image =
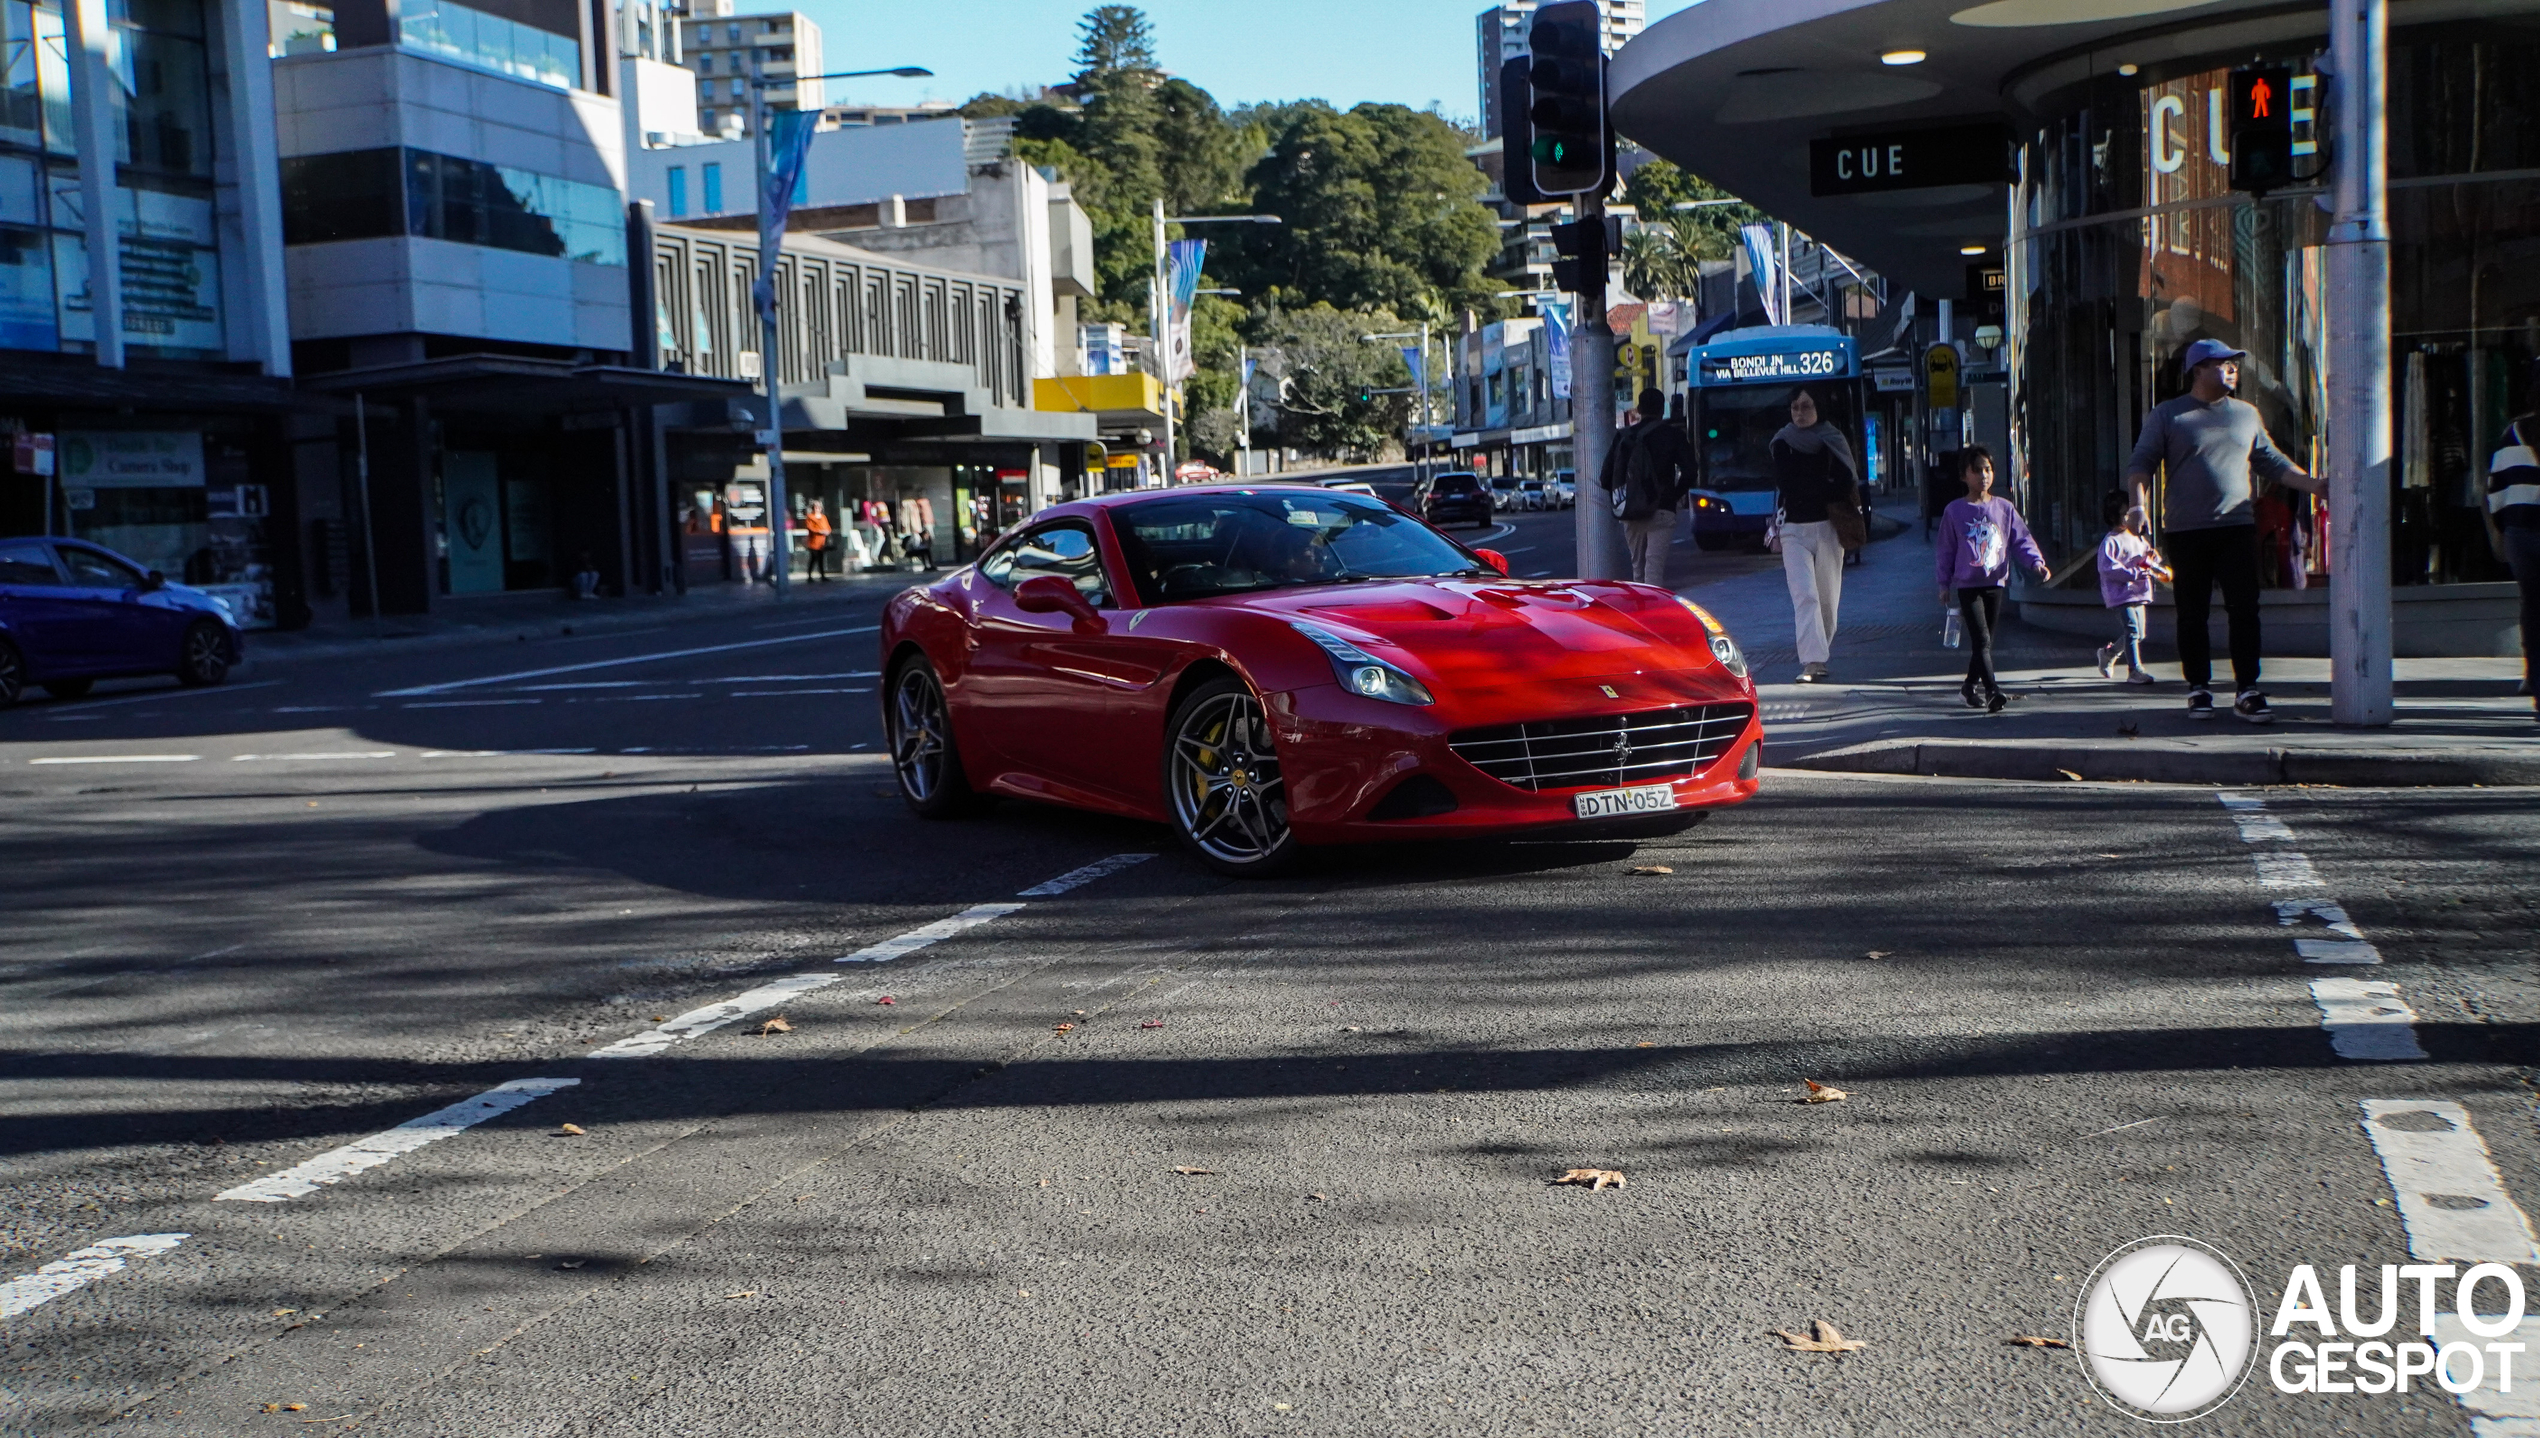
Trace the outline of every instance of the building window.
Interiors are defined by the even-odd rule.
[[[740,43],[742,38],[741,32],[742,28],[740,24],[736,22],[727,25],[727,32],[728,38],[727,43],[736,45]]]
[[[337,47],[333,9],[327,5],[305,3],[301,0],[268,0],[269,56],[333,52]]]
[[[667,177],[668,211],[672,218],[685,217],[688,211],[687,172],[685,166],[674,166],[668,168]]]
[[[613,266],[626,264],[624,227],[616,190],[424,151],[392,148],[286,159],[282,165],[286,244],[305,244],[406,234]]]
[[[710,52],[699,56],[697,62],[697,69],[700,74],[712,75],[714,67],[714,57]]]
[[[581,57],[579,41],[445,0],[410,0],[399,11],[399,42],[403,47],[466,66],[558,88],[573,89],[580,83]]]
[[[710,215],[719,214],[723,211],[722,165],[711,162],[702,165],[702,194],[703,212]]]

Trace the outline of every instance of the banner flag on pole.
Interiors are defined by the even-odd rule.
[[[1780,312],[1778,269],[1775,257],[1775,242],[1772,225],[1758,223],[1741,226],[1741,235],[1748,257],[1753,281],[1759,293],[1768,322],[1776,326],[1788,321]]]
[[[1546,355],[1552,398],[1562,400],[1569,400],[1571,393],[1570,332],[1571,322],[1566,302],[1545,301],[1538,304],[1544,320],[1543,332],[1547,342]]]
[[[1180,240],[1168,244],[1168,272],[1170,283],[1170,308],[1166,378],[1169,383],[1179,383],[1195,372],[1191,315],[1204,265],[1206,240]]]
[[[781,243],[792,208],[805,192],[807,151],[816,130],[817,110],[767,110],[770,139],[770,166],[759,201],[759,233],[762,250],[770,254],[781,253]],[[763,320],[772,314],[775,301],[773,273],[762,275],[753,286],[753,299]]]
[[[1415,395],[1426,391],[1426,381],[1424,357],[1418,346],[1400,346],[1399,351],[1403,357],[1412,379],[1412,385]]]

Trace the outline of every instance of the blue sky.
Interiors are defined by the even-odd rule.
[[[1423,106],[1437,100],[1449,114],[1470,118],[1476,109],[1474,21],[1483,0],[1144,0],[1165,69],[1196,82],[1227,105],[1259,100],[1322,98],[1344,107],[1367,99]],[[977,92],[1066,79],[1076,41],[1075,24],[1091,0],[794,0],[823,27],[827,67],[833,71],[917,63],[936,70],[936,80],[853,81],[831,86],[830,99],[902,105],[930,98],[964,100]],[[1685,7],[1694,0],[1650,0],[1652,21]],[[735,9],[753,13],[780,8],[769,0],[740,0]]]

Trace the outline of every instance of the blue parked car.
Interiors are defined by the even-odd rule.
[[[97,679],[171,674],[188,686],[218,685],[243,658],[243,637],[225,603],[209,594],[175,583],[99,546],[68,538],[0,537],[0,708],[16,703],[27,684],[39,684],[56,697],[68,699],[86,695]]]

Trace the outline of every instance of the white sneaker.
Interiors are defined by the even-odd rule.
[[[2150,685],[2156,682],[2152,675],[2138,668],[2129,669],[2129,675],[2126,681],[2127,685]]]
[[[2097,668],[2103,679],[2112,678],[2115,661],[2119,652],[2118,646],[2113,643],[2101,646],[2097,654]]]

